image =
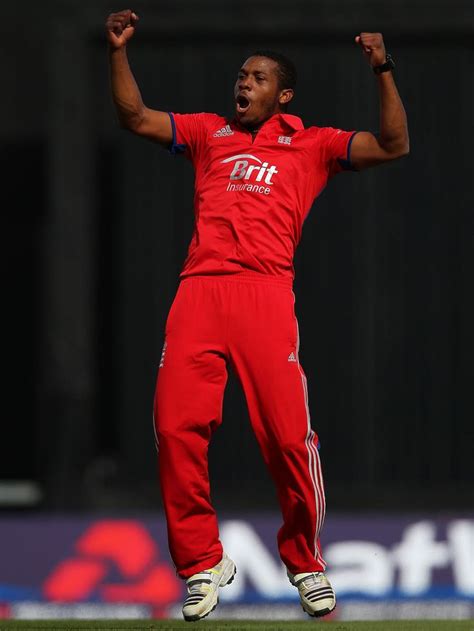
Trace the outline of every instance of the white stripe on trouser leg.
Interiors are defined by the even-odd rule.
[[[325,513],[325,499],[319,454],[313,440],[315,435],[311,427],[308,398],[307,385],[307,381],[302,368],[299,362],[299,350],[300,342],[298,320],[295,318],[297,330],[297,347],[296,349],[297,363],[302,383],[306,412],[308,430],[306,435],[305,444],[308,451],[308,465],[310,477],[314,488],[316,516],[314,538],[314,558],[320,561],[325,569],[326,564],[319,551],[317,543],[318,537],[323,524]]]
[[[153,423],[153,427],[155,442],[156,451],[159,453],[159,441],[156,429],[156,425],[154,411],[153,409],[152,419]]]
[[[297,338],[296,353],[298,369],[300,373],[300,377],[302,382],[306,413],[307,425],[307,433],[305,443],[308,453],[308,465],[310,477],[313,485],[315,500],[315,512],[316,510],[314,533],[314,550],[313,555],[316,560],[320,556],[318,550],[317,541],[319,529],[319,517],[321,513],[321,509],[322,497],[318,487],[316,469],[314,459],[315,459],[314,450],[312,447],[313,430],[311,429],[309,407],[304,373],[299,362],[299,352],[300,342],[298,320],[295,317],[297,332]]]
[[[314,555],[315,559],[319,560],[324,568],[326,564],[320,553],[317,545],[317,541],[322,527],[325,515],[325,498],[321,470],[320,460],[317,448],[314,443],[315,434],[310,425],[310,420],[306,381],[305,377],[299,365],[303,387],[308,424],[308,433],[305,441],[309,454],[311,454],[310,461],[310,473],[315,491],[316,509],[316,517],[314,539]]]
[[[315,433],[311,428],[310,446],[314,455],[315,463],[317,485],[321,500],[321,511],[318,515],[317,536],[320,534],[324,521],[326,509],[326,505],[323,479],[320,459],[318,449],[314,442]],[[308,417],[309,415],[308,392],[306,376],[301,372],[305,390],[306,403],[308,411]],[[324,559],[319,555],[323,564],[325,563]]]

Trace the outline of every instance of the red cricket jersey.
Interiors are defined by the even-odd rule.
[[[170,114],[173,131],[172,153],[183,153],[192,161],[195,171],[195,194],[194,198],[195,226],[187,257],[180,276],[239,274],[289,278],[294,278],[293,257],[302,232],[302,226],[313,202],[333,175],[345,169],[350,169],[350,146],[355,133],[332,128],[304,127],[300,118],[286,114],[276,114],[266,121],[252,140],[252,134],[237,123],[215,114]]]

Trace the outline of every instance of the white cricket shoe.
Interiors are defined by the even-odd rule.
[[[225,554],[222,559],[215,567],[200,572],[193,575],[186,580],[187,589],[189,594],[184,603],[182,608],[183,616],[186,621],[196,621],[205,617],[209,614],[217,607],[218,601],[218,589],[232,582],[236,573],[236,567],[234,562]]]
[[[336,597],[333,589],[329,581],[323,572],[301,573],[293,575],[287,571],[288,577],[292,585],[297,586],[302,606],[305,612],[311,616],[316,617],[321,617],[326,615],[333,611],[336,605]]]

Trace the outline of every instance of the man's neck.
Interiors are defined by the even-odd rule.
[[[256,125],[246,125],[244,126],[247,131],[251,133],[252,137],[255,137],[258,132],[266,122],[276,114],[280,113],[279,112],[275,112],[272,114],[267,118]]]

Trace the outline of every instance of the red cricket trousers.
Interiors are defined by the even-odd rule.
[[[310,425],[306,378],[298,358],[299,337],[291,281],[229,275],[216,277],[190,277],[181,281],[166,324],[165,343],[158,373],[154,410],[161,490],[166,514],[170,552],[179,576],[184,578],[215,565],[221,560],[223,552],[215,510],[211,504],[207,454],[211,435],[222,421],[222,406],[228,366],[232,367],[243,387],[248,407],[251,424],[266,464],[275,483],[283,517],[283,524],[278,533],[278,543],[281,559],[291,573],[321,571],[325,569],[319,543],[319,534],[325,516],[325,500],[317,437]]]

